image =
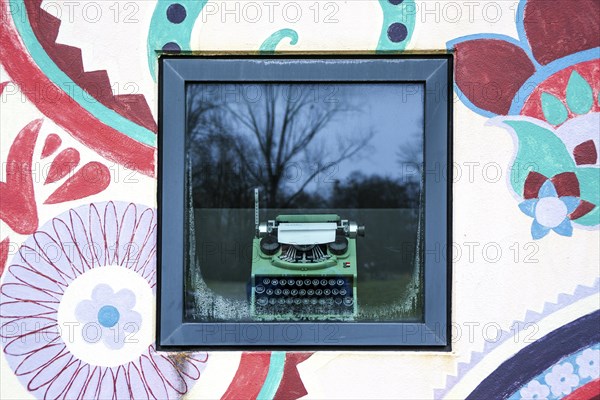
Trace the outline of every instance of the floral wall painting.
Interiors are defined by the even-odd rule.
[[[280,3],[274,24],[235,23],[221,2],[208,0],[98,1],[0,0],[0,387],[0,397],[10,399],[215,399],[251,398],[285,400],[308,398],[369,398],[377,390],[390,398],[541,398],[592,399],[600,393],[600,339],[597,332],[599,291],[597,249],[600,221],[600,0],[531,0],[443,2],[404,0],[241,2],[238,10],[255,3],[268,19],[269,3]],[[456,186],[453,209],[466,219],[486,213],[457,200],[479,192],[507,220],[524,222],[519,227],[503,226],[490,233],[490,239],[527,237],[535,245],[540,264],[512,264],[508,262],[474,268],[461,260],[454,263],[452,322],[498,323],[500,335],[497,341],[453,342],[453,353],[375,352],[239,351],[219,365],[220,354],[205,351],[161,352],[155,348],[156,227],[157,71],[157,55],[164,52],[188,54],[204,47],[217,51],[239,47],[260,56],[289,51],[335,52],[352,50],[374,54],[453,52],[457,102],[453,124],[456,161],[473,154],[468,118],[481,114],[489,125],[476,135],[495,135],[485,131],[500,127],[498,138],[513,138],[507,186],[514,200],[491,198],[482,185]],[[515,14],[494,25],[481,10],[495,11],[497,3],[513,3]],[[306,18],[296,24],[280,13],[287,3],[299,3]],[[531,342],[515,341],[530,332],[513,330],[510,320],[541,329]],[[459,222],[453,233],[472,242],[483,240]],[[492,293],[480,293],[488,274],[497,274],[499,283]],[[133,183],[124,186],[116,173],[122,168],[135,176]],[[506,298],[506,287],[523,293],[524,301]],[[141,90],[119,94],[114,87],[126,84]],[[362,361],[384,366],[376,377]],[[445,13],[462,9],[462,19]],[[474,22],[468,19],[469,11],[478,12]],[[502,140],[490,137],[490,149]],[[510,301],[509,307],[498,306],[500,301]],[[573,267],[570,259],[584,260]]]
[[[475,112],[492,118],[490,124],[504,127],[514,136],[516,150],[509,185],[524,214],[533,218],[531,234],[534,239],[540,239],[552,231],[561,236],[572,236],[573,227],[584,229],[597,229],[600,223],[600,95],[600,26],[596,19],[600,11],[600,3],[594,0],[580,0],[575,8],[570,1],[529,0],[520,2],[517,17],[518,40],[503,35],[481,34],[454,39],[447,44],[456,51],[456,89],[462,101]]]
[[[82,206],[53,218],[27,239],[7,270],[0,292],[0,322],[4,356],[21,383],[37,398],[95,399],[116,398],[176,398],[187,392],[190,385],[198,379],[208,357],[206,353],[187,353],[179,358],[157,353],[153,343],[153,305],[155,286],[156,216],[153,209],[133,204],[109,202]]]

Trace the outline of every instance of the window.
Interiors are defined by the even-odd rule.
[[[159,320],[158,345],[164,349],[186,346],[219,347],[420,346],[443,347],[448,345],[448,248],[450,228],[450,180],[446,175],[451,146],[451,57],[304,58],[263,58],[163,57],[160,61],[159,214]]]

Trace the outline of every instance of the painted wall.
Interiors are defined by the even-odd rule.
[[[597,0],[457,1],[386,0],[245,2],[195,1],[79,1],[0,0],[2,23],[0,27],[0,161],[0,269],[2,284],[0,291],[0,399],[53,398],[275,398],[280,399],[309,398],[475,398],[590,398],[600,391],[599,281],[600,163],[600,4]],[[222,51],[453,51],[455,60],[452,352],[327,352],[305,353],[265,352],[157,353],[154,348],[156,197],[155,165],[157,97],[155,49]]]

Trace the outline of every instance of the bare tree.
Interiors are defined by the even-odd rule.
[[[240,168],[237,149],[245,139],[235,136],[231,122],[227,120],[223,109],[223,105],[207,93],[204,87],[197,85],[189,85],[187,96],[187,121],[188,143],[189,148],[188,155],[192,170],[192,188],[195,205],[205,208],[229,208],[251,203],[252,199],[251,188],[256,185],[256,181],[252,181]]]
[[[343,117],[344,113],[357,112],[356,108],[338,101],[324,102],[315,97],[315,91],[302,88],[295,93],[292,85],[260,85],[260,99],[254,102],[244,98],[238,103],[227,103],[226,107],[229,116],[250,132],[254,143],[254,149],[247,147],[248,143],[237,147],[239,158],[245,169],[266,191],[267,203],[268,207],[286,207],[298,197],[312,180],[330,166],[352,156],[365,147],[373,135],[372,131],[351,135],[338,132],[331,132],[336,142],[333,146],[327,145],[324,135],[332,125],[335,118]],[[282,193],[282,186],[286,169],[293,163],[301,163],[305,166],[311,165],[310,174],[304,174],[291,193]],[[256,166],[256,159],[261,160]],[[350,126],[347,131],[352,132]]]

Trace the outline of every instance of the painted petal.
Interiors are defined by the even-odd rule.
[[[545,65],[555,60],[577,52],[600,46],[600,25],[597,21],[600,13],[600,3],[596,0],[579,0],[575,3],[571,0],[527,0],[523,20],[525,31],[534,56],[540,64]]]
[[[98,394],[96,398],[99,399],[113,399],[114,397],[115,387],[116,381],[113,370],[109,368],[104,371],[104,372],[99,383]]]
[[[93,260],[96,266],[103,266],[108,264],[106,258],[108,254],[106,240],[106,236],[104,230],[104,225],[102,216],[104,211],[101,207],[93,203],[89,208],[89,215],[88,215],[91,252],[93,255]]]
[[[535,171],[530,171],[525,181],[524,186],[524,199],[530,199],[537,198],[541,187],[547,180],[547,177]]]
[[[572,196],[563,196],[565,197],[560,197],[560,200],[562,200],[566,206],[569,214],[573,212],[579,205],[580,201],[581,201],[580,198]]]
[[[93,161],[86,164],[68,179],[47,198],[44,204],[55,204],[84,198],[99,193],[108,187],[110,183],[110,171],[106,166],[98,162]]]
[[[558,195],[554,186],[551,181],[546,181],[542,186],[539,192],[539,196],[540,198],[547,197],[557,197]]]
[[[138,271],[141,267],[137,266],[143,264],[148,260],[141,254],[145,249],[150,248],[153,241],[151,234],[154,230],[156,226],[156,221],[154,213],[152,209],[145,209],[140,214],[133,231],[133,235],[129,242],[130,243],[122,260],[123,261],[122,266]]]
[[[106,263],[109,264],[116,263],[117,258],[115,255],[118,250],[118,225],[119,219],[117,211],[113,202],[106,203],[103,216],[104,226],[103,225],[106,244],[106,252],[107,250]]]
[[[571,223],[569,219],[565,219],[561,224],[554,228],[553,229],[554,231],[560,235],[569,237],[572,236],[573,229]]]
[[[50,293],[59,294],[63,293],[62,287],[53,279],[41,274],[33,268],[28,266],[12,265],[9,268],[10,273],[15,276],[17,280],[28,285]]]
[[[86,323],[90,322],[97,321],[98,309],[93,301],[85,300],[80,302],[77,306],[75,311],[75,315],[78,321]]]
[[[44,303],[50,303],[49,306],[57,308],[59,301],[49,293],[41,289],[38,289],[22,283],[4,283],[0,288],[0,294],[10,299],[29,302]]]
[[[106,284],[98,284],[93,290],[92,295],[92,299],[97,302],[103,302],[109,300],[113,297],[114,293],[113,289],[108,285]]]
[[[530,217],[534,217],[535,215],[535,208],[537,204],[538,200],[539,199],[530,199],[524,201],[519,204],[519,207],[524,214]]]
[[[82,363],[76,373],[64,396],[65,399],[80,399],[83,392],[90,376],[90,365],[86,363]]]
[[[535,220],[534,220],[532,224],[531,229],[532,238],[537,240],[542,238],[547,235],[550,230],[550,228],[545,227],[540,224]]]
[[[50,384],[55,377],[57,371],[61,371],[67,368],[74,359],[68,351],[57,358],[48,363],[45,368],[39,370],[31,380],[28,385],[27,390],[34,391],[40,388],[45,387]]]
[[[103,375],[105,371],[103,367],[98,367],[96,366],[91,373],[87,382],[83,389],[83,393],[82,394],[81,399],[98,398],[97,395],[100,389],[101,382]]]
[[[136,296],[131,290],[127,289],[121,289],[112,297],[111,302],[113,304],[119,306],[119,308],[130,309],[134,307],[136,303]]]
[[[81,363],[81,361],[74,359],[67,367],[61,370],[56,371],[57,376],[51,383],[46,390],[44,398],[49,399],[59,399],[61,396],[67,389],[72,382],[77,371]]]
[[[57,312],[52,304],[40,304],[32,302],[10,301],[1,302],[0,313],[0,317],[5,318],[22,318],[40,315],[46,316]],[[0,332],[1,336],[5,332]]]
[[[42,349],[46,349],[52,343],[58,344],[63,342],[60,340],[56,331],[56,327],[52,327],[47,330],[41,329],[13,339],[7,343],[4,348],[4,352],[10,362],[12,357],[19,357],[25,355],[32,354],[32,358],[37,357],[37,353]],[[40,363],[40,358],[37,361],[33,360],[32,362]],[[50,360],[47,359],[42,361],[46,363]],[[53,328],[55,332],[48,332]],[[40,337],[44,337],[44,340],[40,340]]]
[[[503,40],[497,39],[475,39],[457,43],[455,47],[455,68],[456,84],[469,101],[476,107],[495,114],[504,115],[508,114],[512,101],[519,89],[535,71],[534,65],[522,48]]]
[[[50,133],[46,138],[42,152],[41,157],[42,159],[47,157],[55,152],[60,146],[62,142],[61,138],[56,134],[54,133]]]
[[[593,165],[597,163],[598,157],[596,147],[593,140],[588,140],[576,146],[573,150],[573,155],[575,159],[577,165]]]
[[[103,342],[105,346],[109,349],[115,350],[119,350],[123,348],[125,343],[124,344],[124,339],[122,330],[117,331],[113,329],[103,329],[102,336]]]
[[[135,234],[135,230],[137,219],[137,209],[134,204],[129,204],[122,215],[119,223],[118,246],[115,252],[116,257],[115,262],[118,265],[122,265],[124,260],[130,252],[133,245],[132,241]]]
[[[545,118],[550,124],[555,125],[559,125],[563,123],[568,117],[568,112],[566,108],[562,102],[558,98],[551,94],[544,92],[541,96],[542,110]]]
[[[594,101],[593,92],[591,86],[577,71],[573,71],[569,79],[569,80],[566,92],[566,96],[567,104],[572,112],[576,114],[586,114],[591,110]]]
[[[38,226],[38,218],[33,185],[33,155],[37,139],[43,120],[39,119],[31,122],[20,131],[9,150],[6,165],[5,182],[0,182],[0,190],[2,194],[2,205],[0,209],[0,218],[14,231],[19,234],[28,235],[34,233]]]
[[[131,391],[131,397],[133,400],[142,399],[149,399],[150,397],[143,379],[142,375],[137,367],[134,362],[127,365],[127,370],[129,378],[129,382]]]
[[[583,200],[581,200],[579,205],[575,211],[569,216],[570,219],[575,220],[587,214],[591,211],[596,207],[595,205],[587,201]]]
[[[184,394],[188,391],[188,383],[170,359],[166,356],[156,353],[150,353],[151,358],[160,374],[164,377],[164,379],[168,386],[177,392],[180,396]]]
[[[15,369],[15,373],[18,375],[26,375],[44,368],[44,367],[49,361],[58,357],[66,348],[64,344],[60,343],[60,344],[47,345],[32,353],[26,356]]]
[[[115,390],[114,399],[131,399],[130,390],[128,381],[125,366],[119,366],[116,372],[115,386]]]
[[[68,174],[72,172],[80,162],[80,154],[76,149],[72,148],[67,148],[58,154],[54,159],[51,165],[47,176],[45,182],[47,184],[55,182],[63,178]]]
[[[165,399],[173,397],[173,398],[178,397],[178,393],[177,393],[167,385],[164,379],[158,371],[147,355],[143,355],[140,362],[142,373],[146,381],[149,382],[148,388],[154,399]]]
[[[559,197],[567,196],[580,197],[580,189],[579,182],[575,173],[571,172],[565,172],[556,175],[550,179],[554,186]]]
[[[141,329],[142,323],[142,318],[141,314],[132,310],[122,312],[121,323],[123,331],[127,334],[136,333]]]

